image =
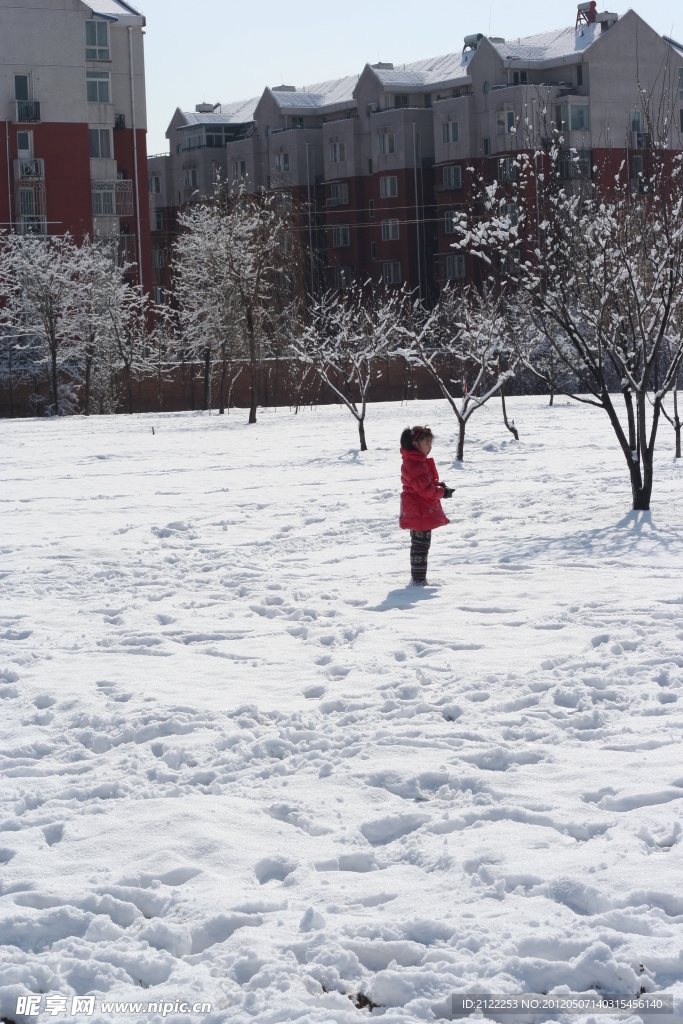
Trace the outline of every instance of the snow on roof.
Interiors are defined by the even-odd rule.
[[[94,14],[102,16],[109,19],[114,19],[129,22],[133,19],[139,20],[144,24],[144,15],[125,0],[82,0],[85,6],[92,10]]]
[[[381,68],[373,69],[377,77],[385,86],[430,86],[468,76],[469,72],[468,66],[472,56],[472,52],[458,52],[425,59],[402,65],[392,69]]]
[[[250,122],[254,119],[254,111],[261,97],[256,97],[250,99],[219,105],[211,112],[182,112],[186,120],[187,126],[209,124],[238,124]]]
[[[324,108],[353,103],[353,92],[358,81],[358,74],[305,86],[301,89],[282,91],[275,89],[270,90],[273,98],[281,108],[292,109],[305,109],[320,110]]]
[[[501,57],[529,61],[547,62],[582,53],[592,44],[601,27],[597,24],[591,24],[576,30],[572,27],[543,33],[537,35],[504,42],[488,40]],[[469,76],[469,66],[475,51],[470,51],[453,53],[405,64],[392,69],[373,68],[374,72],[383,85],[391,87],[430,87]]]
[[[504,42],[496,42],[489,40],[501,57],[520,60],[546,63],[581,54],[595,41],[596,35],[600,36],[601,26],[597,23],[576,27],[570,27],[521,38],[508,40]]]

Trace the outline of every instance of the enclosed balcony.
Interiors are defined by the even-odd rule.
[[[33,180],[22,180],[16,190],[16,202],[17,226],[20,233],[26,235],[47,235],[47,225],[45,187],[42,182]]]
[[[27,100],[16,100],[16,121],[20,123],[34,123],[41,121],[41,105],[39,101]]]

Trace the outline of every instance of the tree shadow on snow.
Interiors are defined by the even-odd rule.
[[[433,599],[437,596],[437,590],[432,587],[413,587],[409,586],[390,591],[384,600],[378,605],[366,608],[370,611],[382,612],[394,609],[408,609],[420,602]]]

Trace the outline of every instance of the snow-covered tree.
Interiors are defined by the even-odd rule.
[[[51,236],[47,239],[8,233],[0,239],[0,304],[3,308],[5,328],[10,334],[31,339],[31,348],[36,362],[44,367],[49,383],[51,412],[58,414],[74,410],[76,399],[73,385],[78,363],[78,347],[74,337],[75,297],[75,282],[78,276],[80,255],[71,235]]]
[[[397,337],[401,308],[401,296],[382,290],[372,290],[369,285],[365,287],[354,285],[345,290],[325,293],[321,298],[313,301],[308,313],[308,321],[302,328],[300,336],[292,341],[292,353],[304,371],[311,366],[319,377],[346,407],[357,421],[361,451],[367,451],[365,423],[369,390],[377,364]]]
[[[225,386],[234,384],[233,365],[238,358],[245,357],[249,363],[250,381],[250,423],[255,423],[259,401],[259,378],[263,358],[279,335],[283,311],[296,295],[300,252],[291,220],[290,209],[273,194],[252,195],[243,190],[234,196],[226,189],[219,188],[212,200],[190,209],[180,218],[181,232],[174,251],[175,296],[180,310],[181,330],[190,350],[201,356],[205,369],[204,406],[208,406],[208,391],[212,361],[219,354],[221,361],[221,408],[224,404]]]
[[[74,261],[75,270],[72,282],[71,304],[72,308],[71,327],[71,340],[83,385],[83,410],[86,416],[95,411],[111,411],[109,371],[107,296],[112,277],[111,269],[117,255],[114,243],[103,241],[94,243],[87,237],[79,248]]]
[[[585,155],[569,149],[560,127],[545,121],[525,124],[526,150],[506,167],[505,180],[479,188],[484,214],[476,220],[462,218],[458,243],[493,269],[516,302],[518,323],[524,324],[523,343],[518,346],[525,367],[550,386],[582,403],[605,410],[629,468],[633,509],[649,509],[652,489],[654,448],[664,397],[675,387],[683,355],[683,336],[672,331],[674,315],[683,300],[683,194],[680,153],[673,153],[672,120],[662,105],[653,113],[647,97],[641,92],[641,120],[649,146],[644,157],[611,168],[609,154],[602,165],[591,166]],[[620,416],[614,397],[620,391],[624,410]],[[503,223],[513,209],[515,225]],[[554,379],[548,371],[551,357]]]
[[[516,427],[508,421],[504,398],[504,384],[514,376],[517,360],[507,310],[506,296],[489,279],[480,291],[472,285],[461,290],[447,288],[442,291],[439,302],[428,316],[420,304],[413,305],[402,326],[401,352],[409,363],[423,366],[434,380],[455,414],[458,424],[457,460],[463,462],[466,427],[471,415],[496,395],[501,395],[505,425],[517,437]]]

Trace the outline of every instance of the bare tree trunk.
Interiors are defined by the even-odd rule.
[[[358,427],[360,442],[360,448],[361,452],[368,450],[366,440],[364,425],[364,417],[358,420]]]
[[[157,373],[158,381],[158,411],[161,412],[162,410],[162,371],[161,354],[159,354],[158,367],[158,375]]]
[[[12,357],[12,347],[10,343],[8,352],[9,358],[9,394],[10,414],[10,418],[14,418],[13,382]]]
[[[56,415],[59,415],[58,393],[57,376],[57,344],[55,339],[52,339],[50,346],[51,350],[51,374],[52,396],[54,411]]]
[[[676,458],[681,459],[681,422],[678,413],[678,391],[676,387],[673,393],[674,411],[674,424],[676,443]]]
[[[130,365],[127,363],[125,364],[126,382],[128,397],[128,410],[129,414],[133,415],[133,395]]]
[[[85,376],[84,410],[86,416],[90,416],[90,394],[91,372],[91,366],[92,360],[90,355],[86,353]]]
[[[504,423],[506,427],[513,435],[515,440],[519,441],[519,435],[514,423],[514,421],[508,421],[504,391],[504,385],[501,389],[501,398]],[[551,395],[551,405],[552,403],[552,393]]]
[[[466,420],[462,419],[459,419],[459,426],[458,441],[456,457],[457,461],[463,462],[464,457],[464,445],[466,425]]]
[[[251,315],[248,311],[247,318],[247,324],[249,336],[250,358],[250,371],[251,375],[250,390],[250,410],[248,424],[254,424],[257,422],[257,413],[259,393],[259,369],[256,351],[256,342],[253,325],[251,321]]]
[[[220,387],[219,398],[219,415],[223,415],[225,411],[224,394],[225,383],[227,374],[227,365],[225,344],[222,345],[222,363]]]
[[[549,406],[553,406],[554,402],[554,355],[551,349],[550,360],[550,391]]]
[[[207,346],[204,353],[204,373],[203,392],[202,411],[208,410],[209,406],[210,379],[211,361],[211,352],[209,347]]]
[[[194,411],[195,409],[195,401],[194,378],[194,364],[193,359],[190,363],[190,390],[191,410]]]

